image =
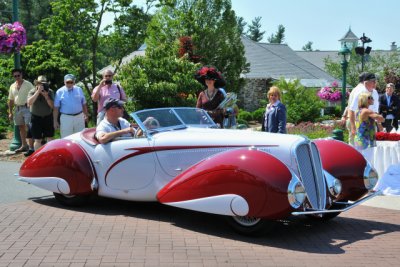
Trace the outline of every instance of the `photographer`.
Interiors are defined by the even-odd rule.
[[[98,103],[97,126],[101,122],[105,115],[105,111],[103,107],[106,100],[111,98],[120,100],[125,102],[127,98],[125,93],[122,87],[115,83],[113,83],[114,72],[108,69],[103,72],[103,78],[98,86],[95,87],[92,93],[91,97],[93,101]]]
[[[49,85],[45,76],[39,76],[35,83],[35,88],[30,91],[28,95],[27,103],[30,109],[31,115],[31,133],[34,140],[34,149],[37,150],[41,145],[42,138],[47,138],[48,141],[54,137],[53,114],[54,102],[54,95],[53,90],[49,89]],[[28,156],[34,152],[31,149],[26,156]]]

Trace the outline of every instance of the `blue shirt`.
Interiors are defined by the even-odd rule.
[[[73,88],[69,90],[66,86],[64,86],[57,90],[55,97],[54,104],[55,108],[59,108],[59,112],[66,114],[75,114],[83,111],[83,105],[87,103],[86,102],[85,96],[81,88],[77,86],[73,86]]]

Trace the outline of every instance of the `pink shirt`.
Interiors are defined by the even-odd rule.
[[[117,86],[117,85],[113,83],[109,88],[107,84],[101,87],[97,86],[95,87],[92,93],[92,97],[94,96],[98,89],[99,91],[100,89],[98,104],[98,112],[102,111],[103,110],[103,106],[105,101],[110,98],[121,99],[122,101],[126,101],[126,95],[122,87],[120,86],[119,85],[120,91]]]

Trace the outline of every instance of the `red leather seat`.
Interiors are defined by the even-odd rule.
[[[88,128],[84,129],[81,133],[81,138],[87,143],[91,145],[95,146],[99,144],[100,144],[98,140],[95,137],[96,128],[94,127],[92,128]]]

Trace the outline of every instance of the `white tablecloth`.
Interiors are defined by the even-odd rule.
[[[363,150],[362,153],[367,160],[371,163],[378,173],[379,178],[378,183],[374,189],[376,190],[380,190],[386,195],[400,195],[400,142],[396,141],[377,141],[377,146]]]
[[[388,170],[389,166],[396,164],[400,164],[400,141],[377,141],[377,147],[368,148],[362,151],[362,152],[365,157],[373,166],[377,170],[379,177],[383,177],[384,173]]]

